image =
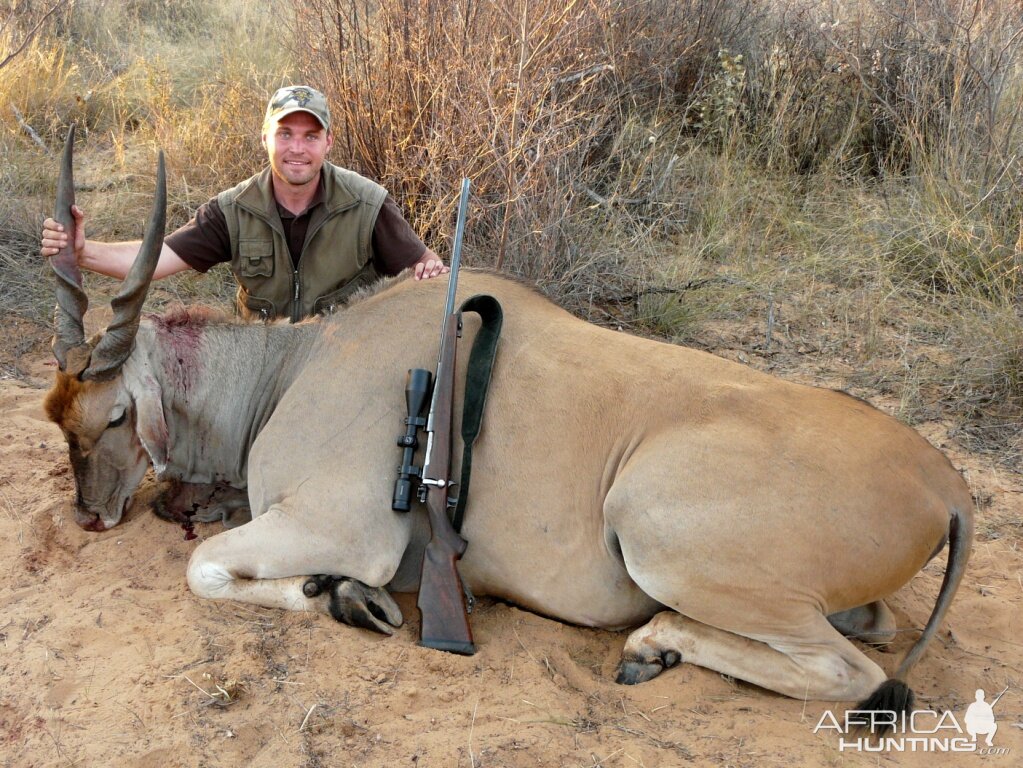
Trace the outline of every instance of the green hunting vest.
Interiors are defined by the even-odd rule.
[[[272,189],[270,168],[217,196],[218,203],[226,219],[232,251],[231,268],[239,283],[237,304],[241,316],[266,319],[287,318],[294,322],[313,314],[330,311],[359,288],[375,281],[378,275],[372,264],[372,235],[376,220],[387,194],[383,187],[351,171],[324,162],[322,174],[324,189],[324,203],[313,212],[297,269],[292,262]]]

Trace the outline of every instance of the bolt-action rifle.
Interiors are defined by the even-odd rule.
[[[450,502],[453,403],[457,338],[461,336],[461,313],[455,310],[455,296],[469,191],[469,179],[463,179],[450,270],[448,291],[442,330],[440,350],[429,413],[425,423],[427,444],[422,471],[411,465],[412,457],[418,444],[416,433],[423,421],[420,415],[430,384],[430,372],[423,369],[409,370],[406,397],[408,409],[407,431],[397,442],[405,450],[392,502],[394,511],[410,510],[411,476],[419,479],[418,499],[426,504],[432,535],[424,554],[417,605],[422,615],[420,645],[469,656],[476,652],[468,620],[466,596],[456,565],[467,547],[467,542],[453,527],[448,515]]]

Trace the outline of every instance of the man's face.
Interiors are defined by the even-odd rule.
[[[276,182],[298,187],[316,183],[323,163],[333,141],[333,136],[326,131],[314,116],[306,112],[299,111],[287,115],[265,129],[262,137]]]

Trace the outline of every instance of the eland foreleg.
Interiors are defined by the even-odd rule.
[[[190,560],[187,572],[188,586],[198,597],[231,600],[296,611],[314,611],[328,614],[345,623],[389,634],[404,621],[401,612],[384,587],[400,559],[400,549],[394,558],[369,552],[361,558],[348,558],[354,548],[343,545],[329,525],[310,524],[308,517],[289,512],[285,504],[276,504],[247,524],[211,537],[197,547]]]

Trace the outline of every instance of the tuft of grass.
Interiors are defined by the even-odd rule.
[[[1018,469],[1023,466],[1023,420],[1019,417],[1023,409],[1023,322],[1020,311],[1020,302],[1017,298],[1010,303],[994,303],[979,301],[968,311],[963,312],[953,337],[954,365],[946,395],[956,410],[965,416],[962,428],[973,446],[982,449],[1003,451],[1005,463]]]

